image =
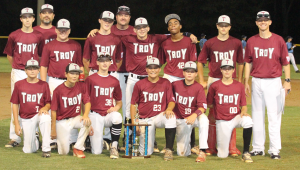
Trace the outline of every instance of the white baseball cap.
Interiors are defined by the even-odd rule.
[[[231,26],[230,17],[226,15],[221,15],[218,19],[218,23],[216,24],[225,23],[230,24]]]
[[[193,69],[197,71],[197,67],[196,63],[192,61],[189,61],[185,63],[183,70],[184,71],[187,69]]]
[[[224,59],[223,61],[222,59],[221,68],[225,66],[230,66],[234,68],[234,65],[233,60],[228,59]]]
[[[57,29],[65,28],[66,29],[70,29],[70,22],[66,19],[60,19],[57,24]]]
[[[101,52],[103,51],[101,51],[98,56],[97,59],[98,61],[103,58],[109,58],[111,61],[111,58],[110,53],[109,53],[105,51]]]
[[[268,11],[261,11],[257,13],[256,21],[257,20],[261,18],[266,18],[271,19],[270,16],[270,15]]]
[[[146,19],[142,17],[140,17],[136,19],[135,22],[135,26],[144,25],[148,25],[148,23]]]
[[[169,20],[174,19],[178,19],[176,20],[181,21],[180,17],[176,14],[170,14],[166,16],[165,19],[165,23],[168,24]]]
[[[104,11],[100,16],[100,19],[104,19],[105,18],[109,19],[114,20],[114,14],[112,12],[108,11]]]
[[[71,72],[77,72],[81,73],[84,71],[80,70],[80,69],[79,65],[78,65],[74,63],[70,63],[66,68],[66,73]]]
[[[40,68],[39,65],[38,61],[33,59],[31,59],[27,61],[26,64],[25,69],[27,69],[29,67],[33,67]]]
[[[160,62],[159,62],[158,58],[155,57],[147,59],[147,65],[146,66],[152,65],[156,65],[160,66]]]
[[[54,11],[54,9],[52,5],[48,4],[45,4],[41,6],[41,12],[46,9],[50,9],[53,13]]]
[[[30,15],[35,16],[34,12],[33,14],[33,9],[28,7],[24,8],[21,10],[21,12],[20,16],[27,14],[32,14]]]

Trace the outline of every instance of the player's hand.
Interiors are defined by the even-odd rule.
[[[141,130],[139,126],[136,126],[136,136],[140,136],[141,132]]]
[[[176,115],[174,113],[172,110],[171,110],[165,110],[164,115],[165,115],[167,119],[171,118]]]
[[[22,132],[22,130],[19,124],[15,125],[15,133],[19,136],[21,136]]]
[[[198,43],[197,37],[193,34],[192,35],[191,33],[190,38],[193,44],[194,42],[194,44]]]
[[[43,108],[40,109],[38,113],[38,115],[40,115],[45,114],[45,115],[49,114],[48,110],[43,107]]]
[[[197,117],[197,114],[194,113],[189,116],[185,118],[187,124],[189,125],[193,125]]]
[[[87,126],[87,127],[91,125],[91,121],[89,117],[87,116],[83,116],[80,118],[80,122],[84,121],[83,122],[83,125]]]
[[[52,140],[57,138],[56,130],[51,130],[51,138]]]
[[[107,110],[107,113],[115,112],[118,111],[115,107],[111,107],[111,108]]]
[[[92,126],[91,127],[90,125],[89,136],[93,136],[94,134],[94,130]]]
[[[283,87],[285,90],[285,95],[287,95],[291,90],[291,84],[292,83],[288,82],[285,81],[283,85]]]
[[[245,83],[245,93],[248,98],[248,92],[250,94],[251,93],[249,84],[247,83]]]
[[[94,30],[91,30],[87,37],[87,38],[91,36],[92,37],[96,36],[94,35],[100,30],[96,29],[92,29]]]
[[[203,81],[199,83],[203,86],[203,89],[206,89],[207,87],[207,82]]]
[[[241,117],[246,116],[252,117],[248,114],[246,113],[241,113],[241,115],[240,113]]]

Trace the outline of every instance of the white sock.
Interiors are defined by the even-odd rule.
[[[112,142],[112,147],[113,147],[117,148],[118,144],[118,143],[119,142],[116,141]]]

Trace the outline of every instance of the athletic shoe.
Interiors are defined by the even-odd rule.
[[[212,155],[217,154],[217,150],[215,148],[214,150],[210,149],[206,149],[205,153],[206,153],[207,156],[211,156]]]
[[[91,147],[90,138],[91,137],[87,136],[84,144],[85,146],[85,151],[87,152],[91,152]]]
[[[252,151],[250,152],[251,156],[255,156],[259,155],[264,156],[265,155],[264,151]]]
[[[198,155],[200,154],[200,151],[199,146],[196,146],[191,149],[191,153]]]
[[[299,73],[300,73],[300,71],[298,70],[294,72]]]
[[[271,159],[281,159],[280,155],[279,154],[275,154],[271,153],[270,155]]]
[[[239,155],[237,151],[235,150],[230,150],[229,153],[229,155],[233,157],[237,157]]]
[[[110,150],[110,142],[105,140],[104,138],[103,143],[103,150],[106,150],[104,149],[109,150]]]
[[[111,147],[110,150],[110,158],[113,159],[118,159],[119,158],[119,154],[117,149],[115,147]]]
[[[51,143],[50,144],[50,148],[53,149],[57,149],[57,143],[55,142]]]
[[[84,151],[79,150],[75,148],[73,150],[73,156],[75,156],[79,158],[85,158],[85,156],[83,152]]]
[[[9,147],[8,148],[19,146],[19,143],[15,142],[17,141],[11,140],[10,142],[5,145],[5,147]]]
[[[164,154],[166,151],[166,147],[164,147],[163,150],[162,150],[159,152]]]
[[[203,151],[199,150],[199,153],[197,159],[196,157],[196,162],[205,162],[206,160],[206,155]]]
[[[173,151],[167,148],[165,151],[164,160],[167,161],[172,161],[173,159]]]
[[[74,142],[70,144],[70,149],[74,149],[74,147],[76,143],[77,142]]]
[[[249,152],[245,152],[242,156],[242,160],[246,163],[253,163],[253,161]]]
[[[156,153],[160,153],[160,150],[159,149],[154,147],[154,148],[153,152]]]
[[[121,152],[125,152],[126,151],[126,147],[125,146],[121,146],[123,147],[119,147],[121,148],[119,149]],[[131,144],[129,144],[129,150],[131,148]]]
[[[49,158],[51,155],[51,151],[47,152],[43,152],[42,157]]]

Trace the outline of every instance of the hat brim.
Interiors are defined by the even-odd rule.
[[[226,67],[227,66],[231,66],[229,67],[236,68],[234,66],[230,65],[222,65],[224,66],[220,66],[220,68]]]
[[[54,13],[54,10],[50,8],[43,8],[45,9],[41,9],[40,12],[41,13],[45,10],[52,11],[50,12]]]
[[[157,67],[161,68],[161,65],[155,64],[150,64],[145,67],[148,67],[152,65],[159,66]]]
[[[120,14],[130,15],[130,12],[124,11],[120,11],[116,13],[117,15]]]
[[[69,70],[68,73],[72,72],[76,72],[83,73],[83,71],[78,69],[74,70]]]
[[[28,15],[35,16],[35,14],[31,13],[23,13],[25,14],[20,14],[20,17],[24,15]]]
[[[216,23],[217,25],[225,23],[223,24],[229,24],[231,27],[231,23],[225,22],[220,22]]]
[[[270,20],[271,20],[271,18],[265,17],[258,17],[260,18],[256,18],[256,22],[257,21],[262,18],[264,18]]]
[[[197,71],[198,71],[197,68],[185,67],[187,68],[183,68],[183,71],[185,71],[189,69],[191,69]]]
[[[139,25],[135,25],[134,28],[136,28],[138,26],[150,26],[147,24],[141,24]]]
[[[25,70],[26,69],[30,67],[34,67],[39,69],[41,67],[34,65],[27,65],[29,66],[25,66]]]

